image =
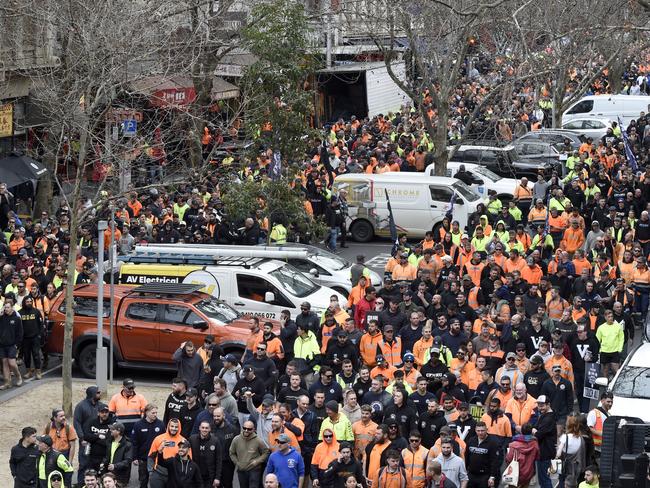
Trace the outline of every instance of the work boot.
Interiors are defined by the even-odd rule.
[[[38,380],[42,379],[42,373],[41,369],[36,369],[35,374],[35,379]]]
[[[18,374],[16,381],[16,386],[19,387],[23,385],[23,380],[20,374]]]
[[[29,368],[25,374],[24,373],[23,377],[25,380],[32,378],[34,375],[34,368]]]
[[[13,385],[9,382],[6,382],[0,386],[0,390],[6,390],[11,388],[12,386]]]

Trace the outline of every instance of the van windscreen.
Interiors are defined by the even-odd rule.
[[[590,112],[593,108],[594,104],[594,100],[582,100],[572,107],[566,114],[575,114],[586,113]]]
[[[293,267],[289,265],[285,265],[269,273],[273,277],[279,281],[282,287],[295,297],[303,298],[312,294],[318,290],[320,286],[314,283]]]

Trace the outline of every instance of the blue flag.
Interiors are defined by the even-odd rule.
[[[452,195],[449,203],[450,207],[449,209],[446,213],[446,217],[447,217],[451,220],[453,217],[453,211],[456,199],[457,199],[457,194],[454,192]]]
[[[550,232],[550,226],[549,222],[550,212],[550,205],[551,193],[550,191],[547,197],[546,208],[547,213],[546,218],[544,232],[547,236]]]
[[[391,255],[393,255],[399,246],[399,241],[398,234],[394,218],[390,201],[387,189],[385,189],[385,194],[387,202],[387,206],[389,214],[389,227],[391,239],[393,243],[393,246],[391,250]]]
[[[631,168],[635,173],[639,170],[637,161],[632,149],[627,133],[623,128],[620,117],[618,119],[618,124],[622,134],[626,157]]]

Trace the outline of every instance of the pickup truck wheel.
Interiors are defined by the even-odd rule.
[[[374,231],[372,225],[368,221],[364,220],[358,220],[353,223],[350,229],[350,232],[353,240],[357,242],[367,242],[371,241],[374,235]]]
[[[96,374],[96,344],[93,342],[84,346],[79,353],[76,364],[83,376],[90,378],[95,378]]]

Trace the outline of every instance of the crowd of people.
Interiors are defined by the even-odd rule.
[[[164,407],[146,401],[129,378],[107,404],[94,386],[76,407],[72,423],[56,408],[44,429],[24,427],[9,464],[17,487],[38,486],[43,488],[71,486],[76,461],[78,486],[126,486],[136,465],[140,487],[231,487],[236,476],[241,487],[306,487],[449,488],[506,486],[501,475],[514,459],[519,464],[517,487],[526,487],[535,478],[541,488],[550,488],[552,476],[564,487],[597,488],[598,461],[612,396],[604,393],[592,403],[584,392],[586,368],[595,362],[609,378],[618,370],[650,304],[650,214],[650,117],[643,113],[625,128],[628,144],[618,126],[600,140],[586,142],[575,151],[567,146],[566,171],[547,180],[540,174],[531,190],[524,178],[513,192],[514,205],[505,205],[492,194],[463,228],[452,216],[418,243],[402,235],[386,267],[382,286],[376,289],[367,281],[363,255],[352,269],[349,302],[332,297],[329,309],[319,316],[306,301],[294,319],[287,310],[278,326],[251,318],[251,335],[242,358],[223,354],[211,335],[201,345],[186,342],[177,350],[178,374]],[[83,225],[78,242],[70,242],[70,209],[62,204],[53,215],[20,218],[11,192],[0,183],[0,282],[4,302],[0,325],[3,390],[42,377],[49,305],[71,278],[77,283],[97,283],[98,238],[94,225]],[[345,244],[346,195],[330,191],[337,175],[349,172],[423,171],[432,147],[418,113],[407,109],[395,114],[336,122],[309,146],[302,169],[290,185],[301,195],[310,218],[323,217],[330,231],[329,249]],[[128,254],[139,242],[217,243],[304,240],[294,222],[270,221],[263,217],[264,201],[243,222],[231,222],[220,199],[220,175],[215,172],[168,188],[161,187],[114,200],[115,233],[105,231],[106,250],[114,241],[120,254]],[[547,107],[535,101],[531,85],[524,83],[514,91],[509,119],[495,119],[489,105],[479,119],[507,140],[520,129],[538,129]],[[448,138],[457,139],[483,92],[470,75],[453,102]],[[262,152],[254,162],[227,156],[218,166],[240,180],[269,178],[270,152]],[[74,277],[67,276],[68,256],[72,245],[79,249]],[[99,206],[96,218],[109,216],[109,209]]]

